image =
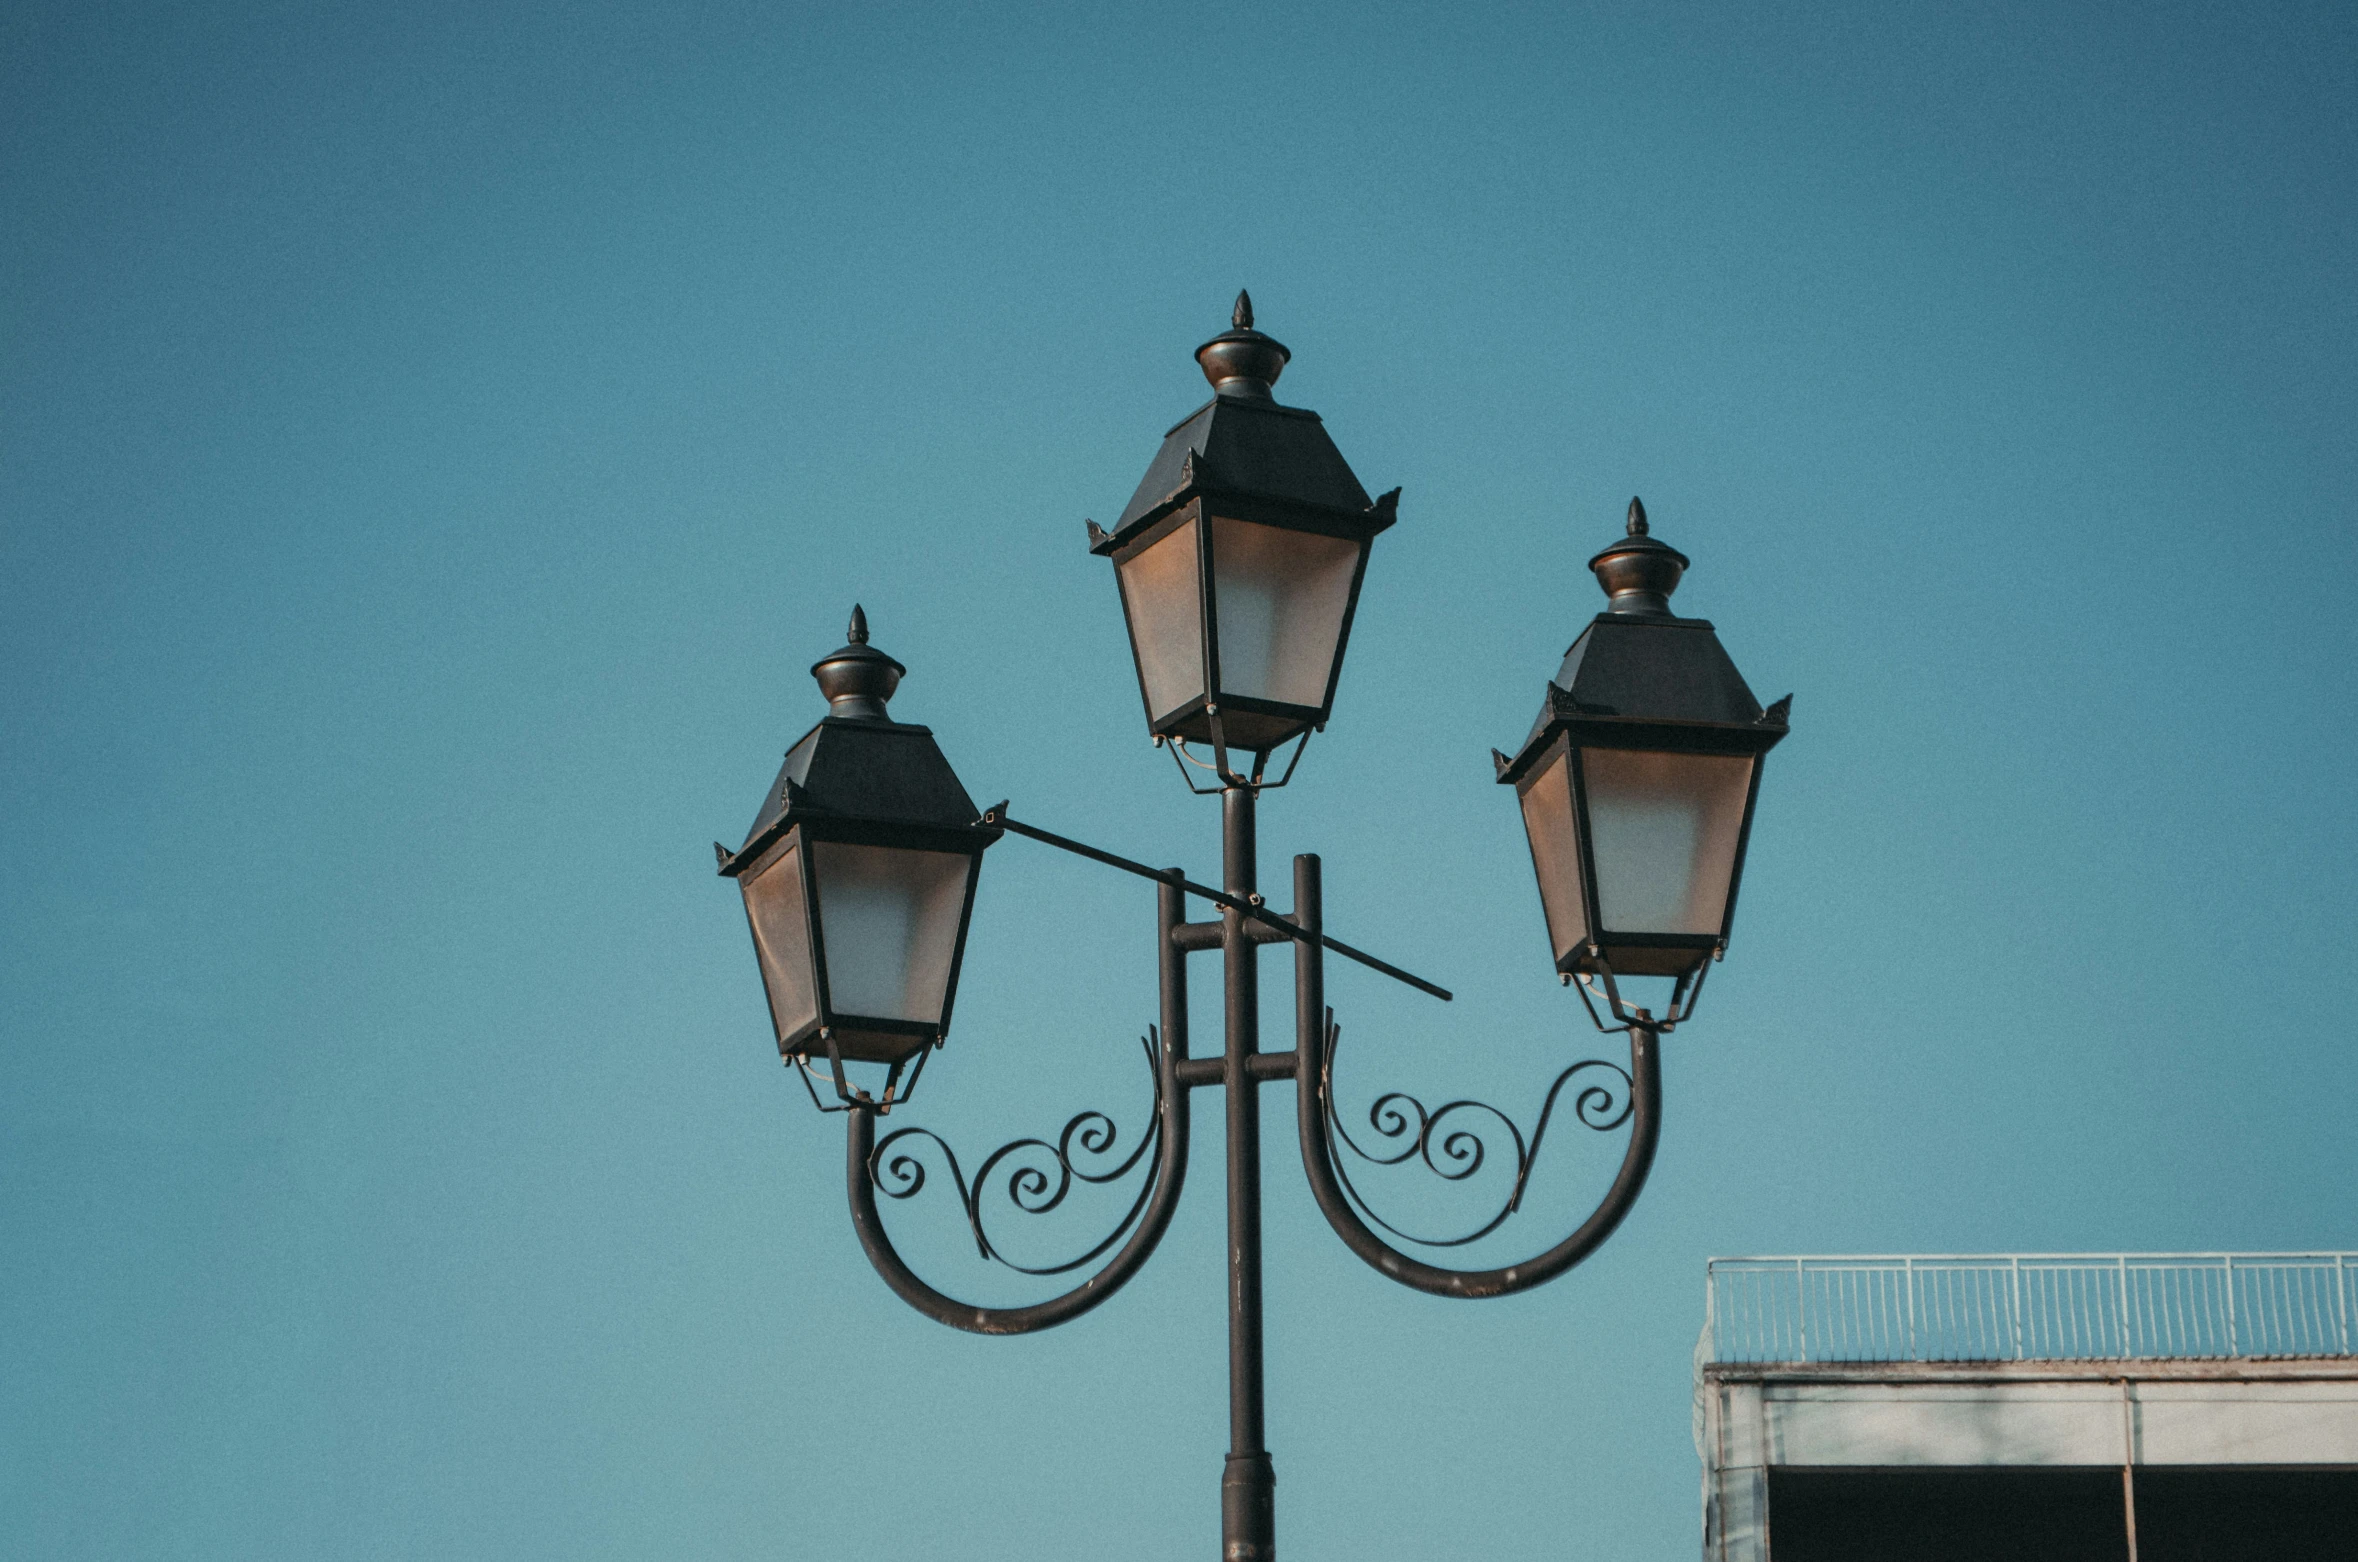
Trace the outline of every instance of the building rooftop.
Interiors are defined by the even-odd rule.
[[[1776,1562],[1888,1562],[1889,1557],[2026,1556],[2045,1562],[2095,1562],[2191,1556],[2294,1558],[2350,1555],[2349,1515],[2358,1509],[2358,1253],[1902,1255],[1716,1258],[1708,1264],[1706,1325],[1697,1351],[1694,1432],[1704,1475],[1704,1555],[1708,1562],[1769,1562],[1772,1531]]]

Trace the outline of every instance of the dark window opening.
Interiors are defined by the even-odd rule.
[[[2121,1475],[2118,1467],[1867,1470],[1772,1470],[1769,1481],[1769,1539],[1774,1562],[1993,1562],[1997,1559],[2036,1558],[2041,1562],[2123,1562],[2128,1555]],[[2184,1468],[2145,1466],[2136,1471],[2138,1562],[2358,1562],[2358,1469]]]

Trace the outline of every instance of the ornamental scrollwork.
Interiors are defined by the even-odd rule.
[[[1600,1070],[1602,1075],[1582,1080],[1569,1106],[1582,1126],[1607,1133],[1627,1122],[1635,1105],[1630,1074],[1603,1058],[1582,1060],[1561,1071],[1549,1088],[1529,1137],[1510,1116],[1490,1104],[1464,1097],[1431,1109],[1407,1092],[1391,1091],[1378,1096],[1367,1111],[1368,1125],[1379,1144],[1372,1150],[1360,1145],[1345,1126],[1332,1089],[1333,1061],[1339,1046],[1340,1026],[1329,1017],[1324,1065],[1319,1082],[1323,1110],[1332,1138],[1361,1160],[1376,1166],[1395,1166],[1417,1159],[1442,1180],[1461,1183],[1475,1176],[1489,1160],[1501,1131],[1513,1157],[1513,1177],[1504,1203],[1474,1230],[1454,1237],[1418,1236],[1386,1221],[1353,1183],[1340,1156],[1332,1158],[1336,1179],[1366,1219],[1401,1240],[1431,1248],[1463,1247],[1492,1234],[1518,1211],[1563,1091],[1586,1071]]]
[[[1141,1040],[1155,1091],[1149,1126],[1134,1148],[1112,1165],[1121,1134],[1109,1115],[1091,1108],[1071,1117],[1052,1141],[1037,1137],[1018,1138],[992,1150],[969,1180],[949,1142],[927,1129],[913,1126],[893,1132],[876,1143],[867,1163],[872,1185],[894,1201],[912,1199],[927,1186],[928,1173],[916,1145],[895,1149],[906,1141],[926,1140],[941,1154],[981,1257],[1028,1276],[1052,1276],[1070,1272],[1097,1261],[1128,1233],[1146,1207],[1158,1179],[1148,1174],[1118,1225],[1098,1243],[1069,1261],[1041,1267],[1018,1263],[1003,1251],[988,1229],[985,1206],[995,1185],[1006,1205],[1025,1215],[1046,1215],[1061,1206],[1076,1183],[1099,1185],[1119,1182],[1159,1145],[1163,1130],[1162,1078],[1156,1063],[1159,1040],[1152,1028]]]

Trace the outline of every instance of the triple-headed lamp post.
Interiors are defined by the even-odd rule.
[[[1707,969],[1726,949],[1764,754],[1785,735],[1789,697],[1763,711],[1704,620],[1676,617],[1668,603],[1689,560],[1654,538],[1633,499],[1625,536],[1588,561],[1609,600],[1568,650],[1529,735],[1512,757],[1492,751],[1499,781],[1517,789],[1554,965],[1600,1030],[1628,1034],[1630,1068],[1584,1058],[1557,1074],[1528,1133],[1491,1108],[1460,1100],[1431,1111],[1397,1091],[1378,1100],[1363,1150],[1336,1113],[1331,1072],[1339,1031],[1324,1000],[1324,955],[1332,950],[1443,999],[1450,994],[1325,933],[1318,857],[1295,857],[1292,912],[1270,910],[1257,884],[1257,796],[1288,781],[1310,735],[1328,721],[1372,540],[1394,521],[1398,489],[1371,502],[1313,413],[1277,404],[1272,387],[1291,354],[1253,327],[1249,299],[1239,297],[1233,328],[1197,351],[1215,397],[1171,431],[1113,531],[1089,523],[1090,549],[1113,560],[1150,735],[1171,751],[1191,789],[1223,798],[1223,873],[1217,890],[974,806],[926,728],[894,722],[886,707],[906,669],[874,647],[856,607],[847,644],[812,667],[830,711],[793,746],[742,847],[715,853],[742,890],[779,1048],[822,1110],[846,1112],[848,1200],[859,1241],[889,1287],[935,1320],[982,1334],[1024,1333],[1075,1318],[1117,1292],[1160,1244],[1185,1182],[1193,1089],[1219,1087],[1226,1107],[1231,1433],[1222,1486],[1223,1562],[1272,1562],[1275,1488],[1263,1421],[1259,1097],[1263,1083],[1292,1082],[1304,1170],[1317,1205],[1349,1248],[1393,1280],[1435,1294],[1482,1298],[1529,1289],[1570,1269],[1609,1236],[1642,1190],[1660,1132],[1659,1038],[1691,1015]],[[877,1137],[876,1120],[907,1100],[928,1055],[945,1040],[984,851],[1012,832],[1157,882],[1160,1015],[1145,1044],[1155,1092],[1149,1128],[1125,1154],[1102,1113],[1077,1114],[1054,1140],[1021,1138],[989,1154],[969,1178],[946,1143],[916,1127]],[[1619,1172],[1598,1206],[1569,1235],[1531,1259],[1493,1270],[1453,1270],[1407,1255],[1385,1237],[1443,1250],[1487,1236],[1516,1212],[1562,1090],[1578,1080],[1570,1110],[1588,1129],[1630,1129]],[[982,1257],[1037,1276],[1095,1269],[1073,1288],[1030,1306],[993,1309],[955,1300],[914,1274],[892,1245],[875,1200],[920,1192],[929,1152],[944,1162]],[[1406,1236],[1376,1214],[1349,1179],[1349,1159],[1389,1166],[1415,1158],[1451,1181],[1470,1176],[1488,1153],[1458,1113],[1486,1113],[1509,1130],[1514,1179],[1501,1207],[1474,1231],[1440,1239]],[[1069,1263],[1026,1267],[1000,1252],[985,1219],[989,1192],[1033,1215],[1058,1207],[1075,1182],[1118,1183],[1144,1163],[1143,1181],[1115,1230]],[[1278,941],[1294,949],[1295,1037],[1291,1051],[1261,1051],[1257,952]],[[1217,949],[1224,965],[1224,1050],[1215,1057],[1190,1053],[1186,959]],[[1622,987],[1633,976],[1669,980],[1657,1013]],[[1217,920],[1187,921],[1189,896],[1217,907]]]

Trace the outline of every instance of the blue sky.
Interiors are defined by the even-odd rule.
[[[1768,769],[1734,948],[1696,1023],[1667,1044],[1668,1121],[1653,1188],[1596,1260],[1531,1296],[1470,1306],[1392,1288],[1335,1244],[1306,1198],[1270,1091],[1270,1419],[1287,1556],[1690,1557],[1699,1522],[1687,1390],[1706,1256],[1722,1252],[2352,1248],[2353,609],[2358,589],[2358,24],[2347,7],[1435,7],[19,6],[0,17],[0,1318],[0,1505],[20,1554],[50,1558],[1194,1558],[1211,1553],[1225,1424],[1216,1112],[1171,1239],[1132,1289],[1075,1325],[1014,1342],[955,1335],[903,1309],[865,1267],[842,1212],[840,1140],[774,1060],[736,896],[710,870],[820,701],[804,675],[858,599],[908,674],[895,713],[931,724],[976,797],[1145,859],[1215,871],[1217,818],[1145,743],[1108,570],[1082,548],[1204,389],[1189,356],[1245,285],[1294,357],[1281,397],[1318,410],[1370,491],[1406,490],[1373,561],[1333,726],[1262,817],[1266,880],[1297,850],[1324,853],[1331,927],[1458,990],[1451,1007],[1338,970],[1357,1092],[1482,1093],[1527,1117],[1563,1062],[1608,1050],[1552,979],[1513,804],[1489,777],[1597,596],[1582,566],[1639,492],[1758,694],[1795,693],[1795,732]],[[912,1116],[975,1151],[1101,1105],[1133,1132],[1145,1101],[1133,1039],[1152,1017],[1151,890],[1014,841],[990,855],[953,1037]],[[1614,1145],[1566,1140],[1497,1255],[1546,1246],[1602,1186]],[[947,1289],[1004,1300],[941,1204],[893,1210],[912,1256]]]

